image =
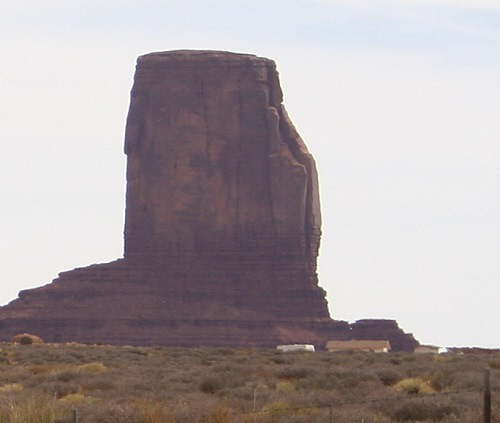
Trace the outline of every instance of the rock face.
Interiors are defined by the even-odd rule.
[[[353,330],[347,322],[333,321],[329,316],[324,290],[317,285],[316,264],[320,238],[320,211],[315,163],[285,111],[276,68],[273,61],[255,56],[213,51],[175,51],[142,55],[138,60],[126,130],[125,149],[128,159],[124,260],[64,272],[49,285],[20,293],[18,298],[0,310],[0,337],[5,338],[26,331],[40,335],[47,341],[71,341],[122,344],[194,346],[269,347],[285,343],[311,343],[323,347],[328,339],[350,339]]]
[[[389,340],[393,351],[409,351],[413,352],[418,343],[413,336],[404,333],[395,320],[381,319],[361,319],[350,325],[353,339],[362,340],[369,340],[378,339]]]

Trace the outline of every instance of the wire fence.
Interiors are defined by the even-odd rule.
[[[233,411],[229,409],[218,415],[211,414],[185,415],[181,421],[185,422],[210,423],[241,422],[239,421],[259,423],[265,416],[267,418],[271,414],[276,417],[282,416],[282,417],[295,415],[301,413],[315,411],[322,412],[325,418],[316,418],[315,422],[336,423],[341,423],[341,420],[336,420],[334,412],[344,407],[355,406],[365,406],[380,403],[400,402],[412,400],[425,401],[433,398],[453,396],[461,394],[474,393],[478,394],[483,393],[484,396],[483,423],[491,423],[491,403],[486,400],[488,396],[491,400],[491,395],[489,391],[489,385],[485,385],[484,390],[470,389],[440,392],[423,395],[402,395],[379,398],[369,398],[361,400],[332,402],[324,405],[299,406],[295,407],[285,407],[269,410]],[[71,423],[84,423],[84,419],[81,418],[77,409],[73,409],[71,416]],[[359,423],[369,423],[373,420],[362,418]]]
[[[354,401],[341,401],[325,405],[320,405],[293,407],[289,407],[273,410],[274,413],[287,414],[310,410],[326,410],[330,411],[329,416],[329,422],[334,423],[332,411],[342,407],[358,405],[366,405],[378,403],[384,403],[396,401],[421,400],[426,400],[433,397],[441,397],[465,393],[480,392],[476,389],[470,389],[466,390],[460,390],[434,393],[423,395],[404,395],[380,398],[372,398]],[[228,417],[238,418],[238,417],[263,415],[270,412],[266,410],[255,410],[257,411],[237,412],[231,412]],[[211,422],[214,416],[208,415],[204,415],[202,416],[192,416],[194,419],[198,418],[200,423],[203,422]]]

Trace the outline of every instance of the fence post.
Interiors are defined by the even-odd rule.
[[[491,401],[490,378],[490,369],[486,368],[484,372],[484,410],[483,414],[484,418],[484,423],[491,423]]]
[[[329,416],[329,422],[332,423],[333,423],[333,404],[330,405]]]
[[[72,410],[72,423],[78,423],[78,418],[77,411],[74,407]]]

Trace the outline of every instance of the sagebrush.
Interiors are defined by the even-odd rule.
[[[499,354],[474,354],[418,355],[407,353],[356,353],[300,352],[286,353],[269,350],[118,347],[99,345],[61,344],[36,344],[26,345],[0,344],[0,423],[70,423],[72,409],[76,409],[82,423],[199,423],[203,422],[316,423],[332,421],[347,423],[370,423],[413,422],[474,423],[481,420],[483,379],[483,368],[491,367],[493,423],[500,423],[499,412],[500,381]]]

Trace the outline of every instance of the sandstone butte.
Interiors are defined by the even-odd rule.
[[[307,343],[323,349],[330,339],[388,339],[394,350],[412,350],[417,343],[411,334],[405,334],[394,320],[362,320],[352,324],[330,318],[324,290],[318,286],[316,267],[321,228],[317,173],[314,161],[286,112],[275,63],[271,60],[252,55],[215,51],[172,51],[146,54],[138,58],[126,127],[127,183],[124,258],[60,273],[49,285],[19,292],[19,297],[0,309],[0,340],[8,340],[18,333],[34,333],[48,342],[65,342],[198,347],[274,347],[278,344]]]

